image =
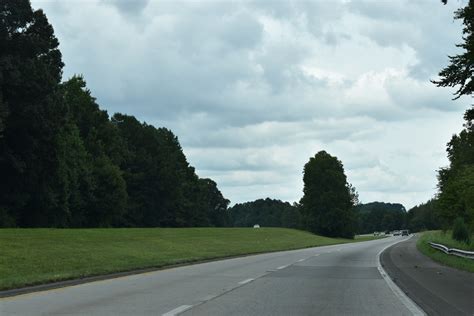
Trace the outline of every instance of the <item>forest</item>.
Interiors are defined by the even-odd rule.
[[[166,128],[158,128],[140,121],[132,116],[118,113],[111,116],[97,104],[87,87],[84,78],[77,76],[61,83],[63,64],[58,41],[51,26],[42,10],[32,10],[29,1],[7,1],[3,4],[0,31],[0,67],[1,71],[0,82],[0,227],[154,227],[224,226],[228,224],[227,209],[229,201],[222,196],[214,181],[197,176],[194,168],[188,163],[176,135]]]

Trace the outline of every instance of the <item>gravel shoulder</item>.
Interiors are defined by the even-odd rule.
[[[467,272],[444,266],[435,262],[418,251],[416,245],[418,237],[408,239],[406,242],[399,243],[385,250],[380,257],[382,265],[393,281],[415,302],[429,315],[474,315],[474,273]]]

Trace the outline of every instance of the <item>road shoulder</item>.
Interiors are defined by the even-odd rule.
[[[392,280],[417,304],[429,315],[474,315],[474,274],[467,272],[454,269],[446,266],[440,265],[418,251],[416,247],[418,236],[390,247],[383,252],[380,257],[381,264]]]

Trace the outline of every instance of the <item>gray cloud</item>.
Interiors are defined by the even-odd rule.
[[[389,5],[385,2],[377,1],[358,1],[349,3],[353,11],[371,20],[364,27],[363,32],[380,45],[385,46],[407,45],[415,49],[417,53],[417,62],[410,67],[410,73],[413,77],[423,80],[438,73],[440,66],[447,63],[447,56],[458,51],[455,47],[453,41],[461,41],[460,22],[453,20],[453,12],[466,4],[461,1],[449,1],[447,5],[443,5],[439,2],[435,3],[431,1],[414,1],[408,2],[402,1],[394,2]]]
[[[105,3],[113,6],[119,10],[122,14],[129,15],[137,15],[141,13],[146,7],[148,4],[150,0],[103,0],[104,2]]]

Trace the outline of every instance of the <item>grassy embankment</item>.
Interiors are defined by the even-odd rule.
[[[296,230],[277,228],[185,228],[179,229],[163,228],[153,229],[0,229],[0,290],[56,281],[144,268],[161,267],[215,258],[227,257],[245,254],[284,250],[351,242],[355,240],[327,238]],[[362,237],[354,241],[361,241],[373,239],[373,237]]]
[[[451,232],[444,233],[440,231],[430,231],[422,233],[417,243],[417,248],[424,254],[436,261],[442,264],[459,269],[471,272],[474,272],[474,260],[464,258],[446,254],[431,247],[428,243],[431,242],[442,244],[450,248],[454,248],[471,251],[474,251],[474,243],[473,241],[469,244],[459,242],[451,238]]]

